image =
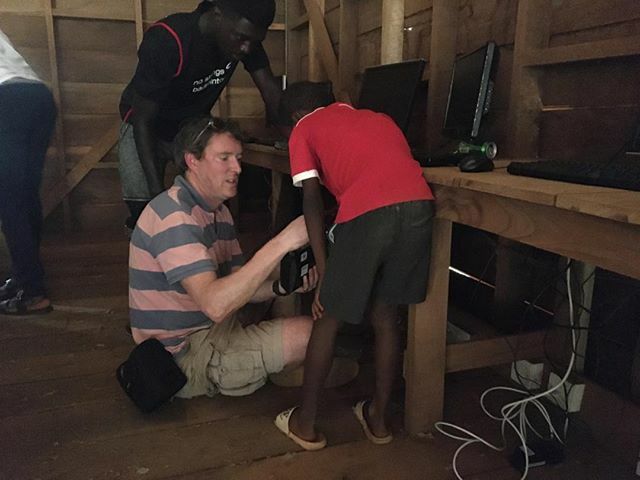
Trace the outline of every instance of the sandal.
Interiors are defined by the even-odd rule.
[[[0,287],[0,301],[8,300],[13,297],[19,292],[20,288],[17,283],[13,278],[8,278]]]
[[[318,433],[317,437],[318,439],[314,441],[310,441],[303,439],[294,433],[289,428],[289,424],[290,418],[294,410],[299,407],[296,406],[286,410],[277,415],[276,419],[274,421],[275,426],[284,434],[301,447],[306,450],[310,451],[319,450],[325,447],[327,442],[323,434]]]
[[[43,295],[28,297],[25,295],[24,290],[20,290],[15,296],[4,301],[0,302],[0,315],[15,315],[17,316],[43,314],[48,313],[53,310],[52,306],[49,300]]]
[[[369,400],[363,400],[358,402],[354,405],[352,409],[366,436],[371,442],[377,445],[382,445],[390,443],[393,439],[393,435],[390,433],[383,437],[379,437],[373,434],[368,425],[365,416],[365,407],[369,404]]]

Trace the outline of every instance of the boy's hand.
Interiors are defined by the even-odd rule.
[[[308,274],[303,277],[303,285],[293,292],[296,293],[303,293],[308,292],[312,290],[317,287],[319,277],[318,274],[317,269],[315,266],[309,269]]]

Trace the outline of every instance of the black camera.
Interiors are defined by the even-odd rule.
[[[315,264],[315,260],[311,246],[306,246],[287,253],[282,259],[280,265],[280,284],[287,294],[292,292],[299,288],[303,283],[303,277],[307,275],[309,271]]]

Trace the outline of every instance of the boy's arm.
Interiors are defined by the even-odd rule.
[[[324,227],[324,207],[320,183],[318,177],[312,177],[302,181],[303,195],[303,211],[310,242],[315,259],[320,281],[322,281],[325,271],[326,257]]]

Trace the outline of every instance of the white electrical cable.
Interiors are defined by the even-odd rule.
[[[494,445],[475,434],[454,424],[446,422],[436,422],[435,427],[440,433],[451,438],[464,442],[455,452],[452,461],[452,466],[457,479],[463,480],[457,469],[457,457],[464,448],[475,443],[481,443],[496,451],[503,451],[506,447],[505,429],[508,425],[517,435],[521,444],[525,460],[524,472],[519,480],[524,480],[528,474],[529,460],[527,452],[526,430],[528,426],[538,437],[543,438],[533,427],[526,416],[526,407],[530,404],[536,407],[547,423],[552,437],[564,444],[553,425],[546,409],[539,399],[550,394],[564,385],[572,371],[575,362],[577,341],[574,326],[574,310],[570,278],[570,259],[567,259],[568,263],[566,271],[567,280],[567,291],[569,306],[569,319],[572,337],[572,353],[566,373],[557,385],[541,393],[531,396],[528,391],[507,387],[494,387],[485,391],[480,398],[480,405],[486,415],[495,420],[501,421],[502,447]],[[484,400],[488,394],[497,391],[506,391],[528,396],[520,400],[508,403],[501,408],[499,416],[492,415],[485,407]],[[465,436],[448,432],[447,429],[457,432],[462,432]],[[518,417],[518,426],[513,422]],[[567,427],[565,422],[565,435]]]

